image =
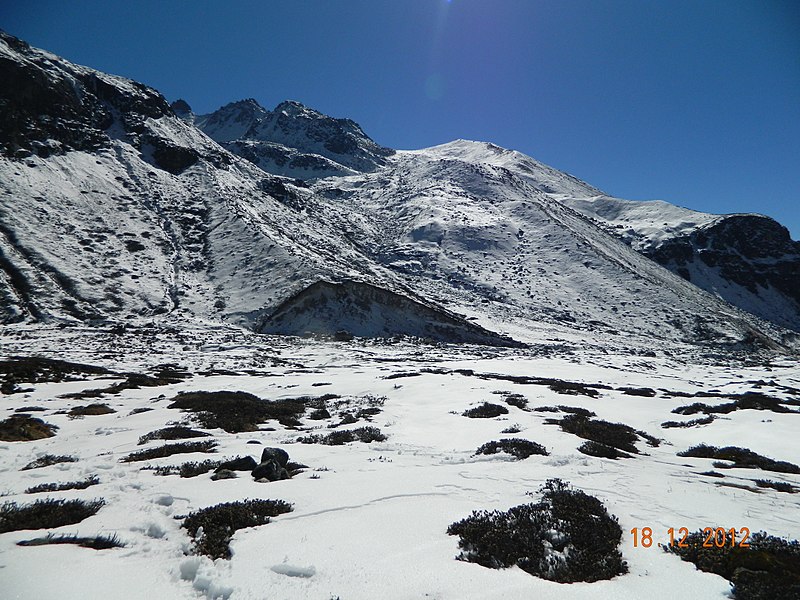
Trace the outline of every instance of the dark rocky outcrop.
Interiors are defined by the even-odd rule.
[[[346,280],[341,282],[320,281],[304,289],[282,303],[262,323],[259,329],[262,333],[277,333],[291,335],[313,334],[335,336],[338,331],[346,331],[355,336],[367,337],[413,336],[443,342],[515,347],[522,346],[518,342],[485,329],[443,309],[425,304],[409,297],[366,283]]]
[[[655,247],[642,249],[643,253],[682,277],[740,307],[780,326],[800,331],[800,242],[793,241],[787,229],[772,219],[761,215],[747,214],[723,217],[708,226],[694,229],[690,233],[670,238]],[[784,297],[784,307],[776,307],[774,295]]]

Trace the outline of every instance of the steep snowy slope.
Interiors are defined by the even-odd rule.
[[[15,85],[3,88],[0,175],[0,289],[3,321],[65,317],[81,320],[148,317],[164,313],[237,322],[250,326],[290,297],[322,279],[366,280],[399,293],[404,290],[399,278],[361,254],[326,223],[314,220],[292,206],[298,189],[228,153],[194,127],[177,118],[161,96],[146,86],[77,66],[4,35],[0,39],[0,74]],[[419,300],[429,324],[459,318]],[[407,333],[401,329],[372,328],[371,335]],[[477,330],[475,326],[462,322],[462,328]]]
[[[335,221],[366,253],[413,281],[414,289],[444,305],[455,306],[491,329],[501,328],[513,334],[545,324],[605,334],[624,331],[626,335],[688,340],[740,339],[755,335],[756,321],[651,262],[574,210],[529,183],[529,174],[519,175],[518,160],[532,160],[485,143],[459,141],[429,149],[398,153],[387,166],[369,174],[321,180],[312,189],[327,202],[306,207],[322,219]],[[578,189],[581,183],[553,171],[547,188],[552,189],[560,182]]]
[[[187,106],[179,105],[184,118],[191,120],[210,137],[234,153],[247,159],[266,171],[278,175],[302,179],[311,179],[373,170],[384,164],[385,158],[394,152],[390,149],[381,147],[368,137],[354,121],[347,119],[334,119],[294,101],[281,102],[272,112],[264,109],[253,98],[229,104],[208,115],[194,117]]]

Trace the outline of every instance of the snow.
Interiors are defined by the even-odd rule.
[[[629,529],[650,526],[658,543],[667,541],[667,527],[746,527],[792,538],[800,537],[800,506],[793,496],[769,490],[750,491],[717,485],[721,481],[753,486],[752,479],[767,478],[800,484],[799,476],[740,469],[726,470],[724,481],[702,476],[712,461],[676,457],[677,452],[697,443],[743,446],[776,459],[798,461],[800,455],[784,441],[796,435],[798,415],[739,410],[698,429],[662,429],[659,423],[675,418],[670,409],[688,402],[687,398],[640,398],[605,389],[598,398],[560,395],[545,387],[457,374],[454,369],[472,369],[477,373],[544,376],[614,386],[641,386],[688,392],[718,388],[733,393],[753,389],[753,381],[771,381],[762,391],[787,398],[778,385],[800,386],[800,369],[794,361],[776,361],[769,367],[671,357],[639,358],[608,345],[605,355],[580,350],[540,355],[532,351],[366,343],[338,344],[259,336],[235,330],[193,330],[190,345],[166,331],[155,335],[150,354],[139,353],[136,333],[123,334],[112,356],[98,352],[113,338],[101,332],[72,328],[58,332],[30,326],[9,326],[2,333],[2,345],[7,353],[40,352],[129,371],[177,360],[196,375],[181,383],[103,397],[118,413],[72,420],[58,412],[81,402],[62,397],[64,393],[101,386],[101,381],[31,384],[32,391],[7,396],[2,418],[21,405],[46,405],[42,418],[61,427],[53,439],[3,444],[0,465],[6,501],[29,502],[41,497],[104,498],[107,504],[97,515],[54,533],[118,534],[126,548],[97,551],[71,546],[18,547],[15,542],[44,535],[46,531],[18,531],[0,536],[4,597],[23,600],[57,596],[63,600],[142,597],[255,599],[269,597],[370,599],[378,597],[493,598],[669,599],[677,589],[695,599],[723,599],[730,587],[722,578],[702,572],[657,548],[633,548]],[[387,442],[330,446],[291,443],[300,433],[268,422],[274,429],[240,434],[209,430],[220,443],[218,457],[260,453],[261,446],[278,445],[310,469],[292,479],[268,484],[255,483],[245,472],[233,480],[211,481],[208,474],[194,478],[160,477],[118,459],[137,449],[137,437],[186,416],[166,407],[168,399],[181,390],[246,390],[268,399],[335,393],[353,399],[369,394],[388,398],[373,423],[388,436]],[[619,519],[624,533],[621,549],[631,571],[606,582],[565,585],[542,581],[518,569],[494,570],[455,560],[458,540],[444,533],[448,525],[480,509],[503,509],[531,501],[530,493],[551,477],[558,477],[601,499]],[[499,390],[524,394],[530,408],[562,404],[592,409],[602,419],[625,423],[663,439],[656,449],[639,442],[640,456],[613,462],[577,453],[580,439],[543,422],[554,414],[510,408],[511,414],[497,419],[468,419],[459,413],[482,400],[500,402]],[[248,498],[273,498],[291,502],[295,509],[264,526],[239,531],[233,536],[231,560],[191,556],[191,544],[177,517],[214,504]],[[503,456],[475,458],[472,452],[514,421],[523,428],[516,436],[542,443],[551,454],[514,462]],[[102,483],[84,490],[28,495],[23,489],[42,482],[75,480],[97,473]],[[76,455],[80,461],[26,472],[18,469],[42,452]],[[201,375],[209,365],[238,371],[256,369],[251,375]],[[386,380],[387,374],[443,368],[445,372]],[[197,454],[153,460],[150,464],[174,464],[210,456]],[[265,366],[261,356],[278,356],[287,363]],[[326,422],[304,420],[304,427],[327,429]],[[139,407],[154,408],[147,413],[129,414]]]

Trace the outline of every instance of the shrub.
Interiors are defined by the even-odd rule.
[[[558,423],[563,431],[574,434],[582,438],[619,449],[627,452],[637,454],[638,450],[634,444],[638,439],[637,432],[629,426],[619,423],[612,423],[601,420],[592,420],[579,414],[571,414],[554,423]]]
[[[645,387],[640,388],[632,387],[622,387],[618,389],[624,394],[627,395],[643,397],[653,397],[656,395],[656,391],[651,388]]]
[[[515,423],[502,430],[501,433],[506,434],[511,434],[520,433],[522,430],[521,426],[517,423]]]
[[[773,489],[777,491],[788,493],[794,493],[798,490],[794,486],[790,484],[785,482],[781,482],[770,480],[756,479],[755,482],[758,487],[765,488],[769,488]]]
[[[195,542],[195,548],[198,553],[214,558],[231,558],[229,543],[236,530],[270,523],[270,518],[292,511],[292,505],[280,500],[246,500],[234,502],[223,503],[200,510],[187,516],[182,526],[186,529]]]
[[[463,416],[471,418],[493,418],[504,414],[508,414],[508,409],[503,406],[487,402],[482,403],[484,404],[465,410],[462,414]]]
[[[504,398],[505,402],[511,406],[513,406],[523,410],[527,410],[528,401],[525,397],[520,394],[513,393],[511,394],[507,394]]]
[[[586,418],[595,417],[596,413],[583,408],[561,405],[557,406],[540,406],[533,410],[540,412],[562,412],[569,413],[585,417]]]
[[[537,443],[527,440],[519,438],[510,438],[485,443],[476,450],[475,455],[489,455],[503,452],[521,460],[535,454],[547,456],[549,455],[544,446]]]
[[[702,425],[706,425],[712,423],[715,419],[714,415],[710,415],[700,418],[682,422],[672,421],[668,421],[661,424],[661,428],[685,428],[698,426]]]
[[[55,435],[56,426],[47,423],[40,419],[21,414],[16,414],[0,422],[0,441],[10,442],[17,441],[30,441],[52,437]]]
[[[209,433],[199,431],[183,426],[171,426],[147,433],[139,438],[138,444],[141,445],[156,439],[165,440],[188,439],[202,437],[210,437]]]
[[[349,442],[358,441],[365,443],[370,443],[374,441],[380,442],[384,441],[388,438],[376,427],[368,426],[349,430],[341,430],[332,432],[326,435],[316,434],[298,438],[297,441],[303,443],[310,444],[314,443],[328,445],[342,445]]]
[[[616,517],[609,515],[600,500],[553,478],[541,488],[542,497],[540,502],[517,506],[505,511],[475,511],[471,516],[448,527],[447,534],[459,536],[460,560],[477,563],[488,568],[503,568],[515,565],[532,575],[556,582],[567,583],[582,581],[589,582],[605,579],[627,572],[627,567],[618,549],[623,534]]]
[[[183,478],[189,478],[201,475],[216,469],[222,464],[222,460],[214,460],[208,459],[203,461],[192,461],[186,462],[180,465],[172,465],[149,467],[143,467],[142,470],[152,470],[156,476],[165,476],[178,474]]]
[[[64,483],[49,483],[41,484],[26,489],[24,493],[34,494],[36,493],[62,491],[75,489],[78,490],[85,489],[93,485],[99,484],[99,478],[95,475],[93,475],[84,480]]]
[[[784,405],[789,402],[760,393],[751,391],[739,395],[725,396],[734,400],[733,402],[717,405],[708,405],[704,403],[698,402],[689,405],[678,407],[672,410],[672,413],[688,415],[695,414],[701,412],[707,414],[728,414],[737,410],[766,410],[778,413],[796,413],[797,411],[791,409]]]
[[[588,441],[578,447],[578,451],[584,454],[596,457],[612,459],[627,458],[633,458],[630,454],[621,451],[608,445],[593,441]]]
[[[97,513],[104,504],[102,499],[90,501],[78,500],[59,500],[47,499],[37,501],[31,504],[21,506],[11,501],[0,506],[0,533],[30,529],[49,529],[77,523]]]
[[[153,448],[150,448],[134,452],[121,459],[121,462],[134,462],[160,458],[182,453],[203,452],[214,452],[218,442],[211,440],[206,441],[169,444]]]
[[[87,537],[79,537],[76,535],[60,535],[48,534],[47,536],[30,540],[23,540],[16,543],[20,546],[36,546],[56,544],[72,544],[91,549],[98,550],[116,548],[122,548],[126,546],[119,539],[116,534],[110,536],[102,535]]]
[[[786,461],[777,461],[758,454],[748,449],[730,446],[721,448],[700,444],[677,454],[681,457],[689,457],[704,458],[728,461],[734,463],[729,468],[756,468],[776,472],[796,474],[800,474],[800,466]],[[727,466],[723,462],[719,467],[723,468]]]
[[[75,363],[59,360],[37,357],[17,357],[0,361],[0,392],[7,395],[19,391],[18,383],[25,382],[33,383],[54,382],[77,379],[76,375],[97,374],[111,373],[107,369],[100,367]]]
[[[298,418],[304,411],[306,407],[302,399],[273,401],[263,400],[252,394],[239,391],[218,391],[214,392],[198,391],[178,394],[168,407],[192,412],[200,424],[206,428],[220,428],[230,433],[256,431],[260,423],[273,419],[286,426],[295,426],[299,424]]]
[[[771,600],[779,598],[800,598],[800,542],[795,540],[789,541],[760,532],[753,534],[747,541],[750,547],[743,547],[739,545],[726,544],[722,547],[704,547],[703,544],[707,537],[701,530],[688,535],[685,541],[686,547],[670,546],[661,546],[665,551],[676,554],[683,560],[693,563],[699,570],[717,574],[730,581],[733,585],[732,596],[738,600]]]
[[[78,458],[71,456],[46,454],[27,464],[19,470],[24,471],[51,466],[55,464],[77,462]]]
[[[95,403],[84,406],[77,406],[72,408],[67,414],[73,418],[87,416],[91,416],[115,413],[116,411],[108,406],[107,404],[99,403]]]

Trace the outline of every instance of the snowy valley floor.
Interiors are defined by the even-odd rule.
[[[800,400],[800,365],[788,359],[757,366],[681,360],[658,349],[651,355],[539,346],[526,350],[398,344],[321,342],[254,336],[231,330],[102,332],[77,328],[55,329],[9,326],[0,331],[0,358],[35,355],[106,367],[117,373],[152,373],[167,362],[189,373],[180,382],[73,399],[66,394],[107,387],[124,380],[120,375],[80,375],[73,381],[25,384],[0,398],[0,421],[20,410],[59,427],[54,437],[29,442],[0,442],[0,490],[2,501],[26,504],[42,498],[104,498],[105,506],[84,521],[52,530],[14,531],[0,535],[0,579],[3,598],[31,600],[187,598],[363,600],[388,599],[674,599],[723,599],[731,591],[727,581],[661,550],[656,544],[668,542],[667,528],[746,528],[792,539],[800,539],[800,495],[755,486],[754,479],[800,484],[800,475],[750,469],[713,467],[710,459],[680,457],[676,454],[698,444],[744,447],[776,460],[799,462],[800,413],[745,409],[722,414],[705,426],[663,428],[665,421],[688,421],[705,415],[677,415],[670,411],[699,401],[712,406],[731,401],[722,397],[683,397],[674,393],[712,392],[731,395],[752,391],[787,401]],[[517,568],[495,570],[457,560],[458,537],[446,535],[447,526],[480,509],[505,509],[535,500],[537,490],[549,478],[560,478],[601,499],[623,529],[622,551],[630,572],[605,582],[560,584],[538,579]],[[269,420],[257,432],[235,433],[199,427],[189,413],[167,407],[179,391],[243,390],[269,400],[336,394],[325,403],[331,418],[315,420],[306,411],[298,431]],[[231,543],[231,560],[192,556],[190,539],[177,517],[222,502],[262,498],[292,502],[293,512],[277,516],[267,525],[237,531]],[[623,423],[662,440],[656,448],[640,440],[633,458],[613,460],[585,455],[576,450],[585,440],[545,422],[567,414],[535,409],[561,406],[585,408],[608,422]],[[141,467],[250,455],[257,459],[266,446],[277,446],[308,468],[288,480],[259,484],[245,471],[233,479],[211,481],[211,472],[190,478],[157,474]],[[218,443],[215,454],[181,454],[140,462],[120,462],[129,453],[170,442],[137,443],[140,436],[178,421],[211,434]],[[16,544],[51,532],[85,535],[116,534],[125,547],[97,551],[72,545],[20,546]],[[387,441],[333,446],[297,442],[297,437],[365,426],[379,427]],[[487,441],[519,437],[544,445],[550,454],[516,461],[505,454],[475,456],[476,449]],[[32,494],[24,491],[37,484],[77,481],[95,474],[101,482],[85,489]],[[484,402],[505,406],[509,413],[493,418],[468,418],[461,413]],[[23,466],[46,454],[75,456],[77,461],[20,471]],[[93,403],[106,403],[116,412],[74,418],[67,411]],[[652,527],[655,542],[651,548],[634,547],[630,529]],[[355,414],[364,407],[381,409],[335,429],[345,411]],[[655,396],[632,395],[620,388],[652,388]],[[546,378],[601,387],[568,386],[529,378]],[[519,433],[500,433],[516,423]],[[712,469],[725,477],[702,475]]]

